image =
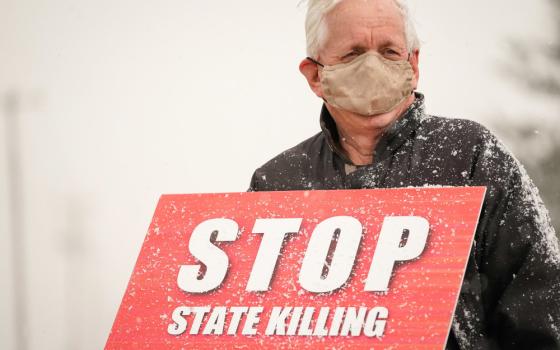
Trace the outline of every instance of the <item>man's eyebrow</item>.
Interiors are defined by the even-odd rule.
[[[397,41],[393,40],[391,39],[393,38],[387,38],[380,41],[379,47],[384,48],[389,47],[393,47],[404,48],[400,45],[399,45]]]
[[[355,51],[366,51],[366,47],[361,44],[352,44],[348,50]]]
[[[365,50],[365,46],[364,46],[360,44],[356,44],[352,46],[352,49],[355,50]]]
[[[391,38],[384,38],[379,42],[378,47],[379,48],[395,47],[401,49],[405,48],[404,47],[398,44],[396,40],[394,40]],[[351,51],[364,52],[368,50],[368,48],[362,44],[358,43],[354,43],[348,46],[344,46],[343,49],[345,51]]]

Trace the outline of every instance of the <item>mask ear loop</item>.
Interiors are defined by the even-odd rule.
[[[324,65],[319,62],[316,60],[310,57],[306,57],[306,59],[310,60],[310,61],[319,66],[324,68]],[[325,98],[322,98],[322,100],[326,103],[328,103]]]
[[[324,67],[325,66],[316,60],[310,57],[307,57],[305,58],[316,64],[320,66],[320,67]]]
[[[410,58],[412,53],[410,51],[408,54],[407,60],[409,63],[410,65]],[[415,95],[415,89],[412,89],[411,94],[414,95]]]

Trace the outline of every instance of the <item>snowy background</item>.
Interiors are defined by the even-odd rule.
[[[0,349],[100,349],[104,345],[158,199],[161,193],[246,191],[253,170],[278,153],[319,131],[318,121],[321,101],[313,95],[296,67],[305,56],[304,23],[305,7],[295,1],[205,1],[179,0],[149,1],[115,0],[0,0],[0,281]],[[557,122],[560,112],[560,10],[559,1],[483,0],[464,1],[414,0],[410,4],[422,42],[420,91],[425,93],[428,113],[468,118],[481,122],[498,133],[526,165],[539,186],[558,228],[560,216],[560,145]]]

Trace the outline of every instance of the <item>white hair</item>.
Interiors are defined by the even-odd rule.
[[[322,32],[322,25],[325,15],[343,0],[308,0],[308,6],[305,24],[307,47],[307,55],[310,57],[316,57],[320,44]],[[403,17],[406,41],[408,51],[411,52],[420,47],[420,42],[412,19],[407,4],[405,0],[393,0],[400,11]]]

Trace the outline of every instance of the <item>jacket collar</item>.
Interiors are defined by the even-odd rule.
[[[383,160],[389,156],[407,140],[420,124],[421,120],[424,116],[424,94],[415,91],[415,100],[404,113],[385,130],[378,143],[374,152],[374,163]],[[335,121],[332,117],[325,104],[323,104],[320,117],[320,126],[330,149],[347,164],[353,164],[340,145],[340,140]]]

